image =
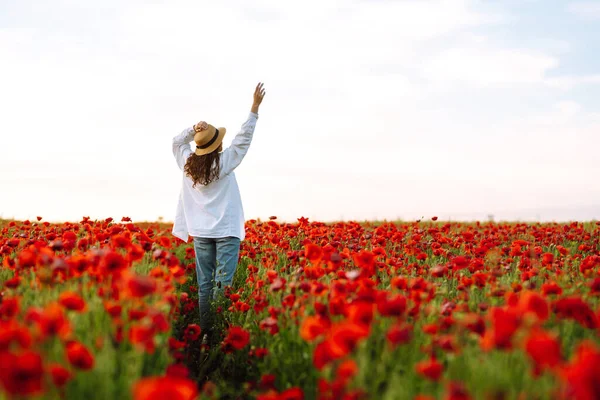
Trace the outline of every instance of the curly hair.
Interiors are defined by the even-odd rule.
[[[220,159],[222,146],[218,146],[220,147],[210,153],[200,156],[193,153],[190,155],[185,164],[184,169],[185,174],[192,179],[194,189],[197,184],[206,186],[219,178],[220,170]]]

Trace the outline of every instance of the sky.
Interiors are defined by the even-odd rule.
[[[275,217],[291,222],[302,216],[321,221],[430,218],[465,220],[489,218],[550,221],[600,219],[600,1],[506,0],[501,1],[449,0],[309,0],[299,1],[185,0],[0,0],[0,218],[36,218],[57,221],[128,216],[134,220],[173,220],[183,176],[172,155],[171,138],[201,120],[229,129],[223,144],[227,147],[249,114],[255,85],[264,81],[266,92],[249,152],[236,172],[246,219]]]

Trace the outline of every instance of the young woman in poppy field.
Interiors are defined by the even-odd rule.
[[[193,237],[196,260],[196,271],[198,283],[200,322],[200,327],[203,333],[203,341],[207,342],[212,327],[211,320],[211,303],[227,286],[231,285],[238,262],[240,243],[245,238],[243,208],[240,194],[234,171],[241,163],[250,146],[258,116],[258,111],[266,92],[262,82],[256,86],[253,96],[253,101],[249,116],[232,142],[231,146],[223,150],[222,143],[227,128],[222,127],[218,128],[203,121],[185,130],[173,138],[173,151],[178,167],[183,171],[182,184],[173,231],[173,235],[187,242],[188,234]],[[189,145],[193,138],[196,146],[194,151]]]

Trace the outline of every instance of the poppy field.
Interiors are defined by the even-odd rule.
[[[233,285],[214,306],[217,337],[202,345],[198,319],[198,294],[193,246],[172,236],[170,223],[133,223],[129,218],[48,223],[40,217],[32,221],[0,221],[0,399],[235,399],[288,400],[311,399],[600,399],[600,222],[544,223],[473,223],[437,221],[437,217],[409,222],[354,222],[322,223],[300,218],[294,223],[278,223],[276,218],[248,221]]]

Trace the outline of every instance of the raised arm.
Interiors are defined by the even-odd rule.
[[[223,166],[221,170],[221,176],[230,174],[241,162],[246,154],[251,143],[257,119],[258,119],[258,110],[266,93],[261,82],[256,87],[254,94],[254,98],[250,113],[247,120],[242,124],[241,129],[232,142],[231,146],[224,150],[222,156],[222,160]]]
[[[174,137],[172,143],[173,153],[178,166],[182,171],[184,166],[187,159],[192,151],[190,143],[193,139],[195,132],[193,126],[185,129],[178,135]]]
[[[192,152],[191,148],[190,143],[193,139],[196,132],[203,130],[208,128],[208,124],[204,121],[201,121],[192,127],[187,128],[178,135],[173,138],[173,153],[175,157],[178,167],[183,170],[183,168],[187,159]]]

